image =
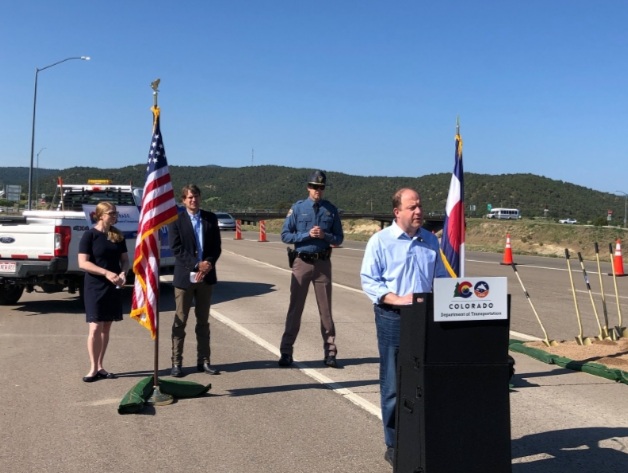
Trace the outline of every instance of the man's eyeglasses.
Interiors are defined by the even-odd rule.
[[[325,190],[325,185],[312,185],[311,183],[310,187],[311,189],[318,190]]]
[[[116,218],[119,214],[119,212],[115,211],[110,211],[105,213],[110,216],[115,216]]]

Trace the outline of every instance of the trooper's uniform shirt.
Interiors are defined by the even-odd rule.
[[[338,210],[332,203],[326,200],[315,202],[308,198],[296,202],[287,214],[281,233],[282,242],[289,244],[294,244],[296,252],[302,253],[318,253],[327,249],[332,245],[338,246],[342,243],[344,236]],[[318,226],[324,231],[325,235],[323,239],[310,237],[309,232],[314,226]]]

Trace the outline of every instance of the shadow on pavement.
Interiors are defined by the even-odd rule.
[[[561,368],[556,368],[551,371],[539,373],[518,373],[513,376],[511,383],[513,389],[521,388],[542,387],[547,386],[544,384],[539,384],[529,381],[529,380],[533,381],[536,377],[538,379],[546,377],[551,377],[559,375],[563,375],[574,374],[573,370]],[[583,383],[587,385],[600,384],[607,384],[605,380],[601,379],[598,383],[591,382],[590,379]],[[574,382],[569,382],[568,385],[574,385]]]
[[[323,384],[316,382],[310,383],[257,387],[228,390],[232,397],[248,396],[273,393],[306,390],[329,390],[330,388]],[[375,380],[361,380],[341,382],[335,382],[339,387],[347,389],[371,385],[378,385],[380,381],[373,379]]]
[[[257,296],[269,293],[274,291],[272,284],[232,281],[219,281],[214,287],[212,295],[212,306],[219,303],[249,297]],[[160,296],[159,307],[161,312],[172,311],[176,309],[174,298],[174,287],[168,283],[162,283],[160,286]],[[128,288],[130,292],[124,296],[125,314],[130,311],[132,296],[132,290]]]
[[[263,295],[275,291],[273,284],[233,281],[223,281],[219,280],[214,289],[212,296],[212,304],[248,297]]]
[[[235,372],[248,370],[271,369],[279,369],[276,358],[272,360],[264,360],[240,362],[235,363],[216,365],[222,370],[226,372]],[[343,367],[354,365],[358,365],[379,363],[379,358],[375,357],[370,357],[368,358],[351,358],[347,359],[339,358],[338,363]],[[329,368],[323,365],[323,359],[319,360],[305,361],[298,361],[299,365],[305,368],[326,370],[336,371],[332,368]],[[290,368],[281,368],[284,369],[292,369]],[[295,365],[293,368],[297,368]]]
[[[41,300],[31,301],[20,303],[11,310],[22,312],[28,316],[33,316],[51,314],[66,314],[70,315],[79,314],[84,314],[84,307],[77,294],[75,298],[59,300],[47,300],[45,296],[43,292]]]
[[[142,370],[122,372],[116,372],[115,374],[117,378],[133,378],[137,377],[142,378],[154,375],[154,369],[145,369],[147,370]],[[158,377],[170,376],[171,368],[158,370]],[[186,372],[192,373],[192,368],[188,368],[187,371],[184,369],[185,374]],[[196,368],[194,365],[194,372],[196,372]]]
[[[568,471],[569,466],[576,467],[579,473],[623,472],[628,471],[628,459],[627,448],[628,428],[592,427],[559,430],[529,435],[512,441],[513,473],[552,473]],[[525,463],[515,463],[518,459],[524,459]]]

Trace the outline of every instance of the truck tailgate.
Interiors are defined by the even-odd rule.
[[[9,259],[50,259],[54,257],[55,239],[54,231],[55,227],[52,220],[49,224],[25,224],[21,223],[15,224],[5,222],[0,224],[0,259],[4,260]]]

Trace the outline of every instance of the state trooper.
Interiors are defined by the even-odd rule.
[[[289,367],[293,362],[293,347],[299,332],[302,315],[311,282],[313,286],[319,311],[324,352],[323,362],[327,366],[338,369],[335,327],[331,310],[332,276],[331,255],[332,247],[341,245],[344,237],[338,209],[330,202],[322,198],[326,184],[326,175],[322,170],[316,170],[310,175],[307,185],[309,197],[296,202],[288,213],[282,228],[281,236],[283,243],[294,244],[294,249],[288,248],[289,258],[292,270],[290,290],[290,298],[285,327],[280,346],[281,356],[277,364],[282,367]]]

